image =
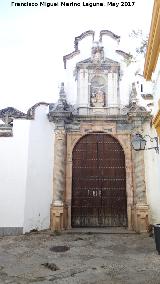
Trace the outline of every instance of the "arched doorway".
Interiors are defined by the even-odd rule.
[[[73,150],[72,177],[72,196],[71,219],[71,223],[72,227],[88,227],[127,226],[127,208],[126,185],[125,157],[124,152],[119,142],[115,138],[110,135],[102,133],[94,133],[83,136],[75,146]]]

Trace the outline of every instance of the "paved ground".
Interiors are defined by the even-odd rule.
[[[82,235],[77,232],[70,234],[65,233],[58,235],[52,235],[48,230],[40,233],[27,234],[29,235],[4,237],[0,238],[0,283],[7,283],[26,284],[30,283],[43,284],[48,284],[52,283],[57,284],[117,284],[160,284],[160,258],[155,249],[154,239],[148,235],[128,234],[124,234],[121,232],[113,234],[106,234],[102,231],[99,235],[94,231],[90,232],[84,231]],[[55,246],[65,246],[69,249],[64,252],[55,252],[50,250]]]

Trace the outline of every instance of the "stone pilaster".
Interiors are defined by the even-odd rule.
[[[145,177],[145,173],[144,156],[144,152],[142,151],[134,151],[133,149],[133,156],[134,170],[134,174],[135,180],[134,178],[135,184],[135,193],[134,197],[136,204],[146,204],[146,192]]]
[[[57,130],[55,133],[54,154],[54,165],[53,186],[53,201],[51,205],[51,230],[60,230],[64,229],[64,221],[63,223],[64,215],[64,201],[65,185],[65,181],[66,155],[66,134],[64,129],[60,129],[62,130]]]
[[[146,193],[145,176],[145,172],[144,167],[145,169],[144,160],[144,152],[142,151],[133,151],[134,171],[134,209],[133,207],[134,215],[134,229],[138,232],[140,233],[147,232],[148,228],[148,213],[149,209],[147,203]]]

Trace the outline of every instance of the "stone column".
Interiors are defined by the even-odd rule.
[[[134,226],[136,231],[141,233],[143,232],[147,232],[148,228],[148,211],[149,209],[147,203],[146,193],[145,174],[144,155],[144,151],[137,151],[137,152],[133,150],[133,154],[134,172]]]
[[[54,160],[53,187],[53,200],[51,206],[51,229],[52,231],[59,230],[57,231],[64,229],[64,204],[65,184],[65,179],[66,159],[66,134],[64,129],[57,129],[55,133],[54,154]]]

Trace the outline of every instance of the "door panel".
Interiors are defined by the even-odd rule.
[[[122,147],[116,139],[109,135],[100,133],[90,134],[85,136],[78,142],[74,148],[73,153],[72,185],[72,227],[78,227],[121,226],[127,226],[127,210],[126,187],[125,158]]]

